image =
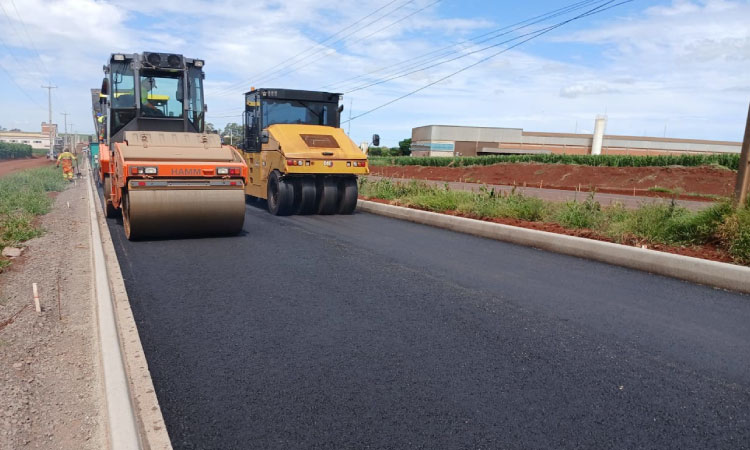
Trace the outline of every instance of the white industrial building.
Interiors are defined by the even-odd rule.
[[[412,130],[412,141],[411,148],[413,156],[468,156],[498,154],[518,154],[541,153],[632,155],[704,154],[711,153],[740,153],[741,142],[608,135],[604,134],[606,119],[599,117],[597,121],[596,134],[555,133],[525,131],[519,128],[504,128],[434,125],[418,127]]]
[[[49,126],[45,123],[42,123],[42,132],[8,131],[0,131],[0,141],[4,142],[13,143],[26,144],[30,145],[35,149],[49,149],[50,145],[50,131],[56,136],[57,127],[56,124],[52,124],[51,131]]]

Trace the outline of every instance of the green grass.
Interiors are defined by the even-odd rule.
[[[44,156],[48,154],[49,150],[47,149],[32,149],[32,156]]]
[[[34,217],[48,212],[52,205],[52,201],[49,197],[48,192],[53,191],[62,191],[69,184],[62,179],[60,170],[53,167],[43,167],[19,172],[0,178],[0,248],[11,246],[16,246],[25,241],[40,235],[43,231],[34,225]],[[6,260],[0,260],[0,271],[10,263]]]
[[[604,207],[594,199],[594,193],[589,194],[585,200],[562,203],[549,202],[517,193],[515,189],[507,193],[482,188],[479,192],[460,191],[450,190],[447,186],[435,187],[419,181],[400,183],[385,179],[372,182],[363,177],[360,181],[360,192],[363,196],[390,200],[400,205],[438,212],[454,211],[467,216],[481,219],[504,218],[538,222],[555,223],[569,229],[590,229],[617,242],[628,242],[634,239],[643,242],[682,246],[716,244],[727,251],[738,264],[750,265],[750,207],[736,209],[727,201],[718,202],[703,210],[694,212],[678,206],[674,202],[645,204],[637,209],[629,210],[618,204]]]
[[[685,155],[655,156],[606,155],[532,154],[525,155],[499,155],[468,157],[370,157],[369,161],[371,166],[404,166],[411,165],[445,167],[461,167],[477,165],[489,165],[503,163],[527,163],[572,164],[594,166],[623,167],[674,166],[686,166],[690,167],[708,165],[734,170],[738,170],[739,160],[739,154]]]

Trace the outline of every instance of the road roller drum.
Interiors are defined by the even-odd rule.
[[[186,236],[230,235],[239,233],[242,229],[245,214],[244,193],[242,189],[230,189],[132,190],[125,195],[123,205],[123,221],[127,237],[131,239]]]

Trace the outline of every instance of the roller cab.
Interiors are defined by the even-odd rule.
[[[99,99],[105,106],[96,121],[101,123],[100,174],[108,217],[121,212],[126,236],[130,239],[235,234],[242,230],[245,208],[244,191],[248,173],[246,164],[235,148],[222,145],[218,135],[204,133],[203,61],[172,54],[147,52],[140,54],[113,54],[106,66]]]
[[[248,165],[248,181],[245,191],[248,195],[267,200],[269,212],[277,215],[300,214],[351,214],[357,206],[357,176],[369,174],[367,157],[340,127],[340,94],[323,92],[282,89],[255,89],[245,94],[245,102],[243,155]]]

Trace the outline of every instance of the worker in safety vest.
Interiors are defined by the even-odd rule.
[[[154,105],[149,96],[151,92],[156,86],[156,80],[152,77],[143,77],[141,80],[141,110],[144,115],[154,117],[164,117],[164,113]]]
[[[68,151],[59,154],[56,166],[59,167],[61,162],[63,167],[63,176],[65,180],[72,181],[73,179],[73,161],[77,159],[73,154]]]

